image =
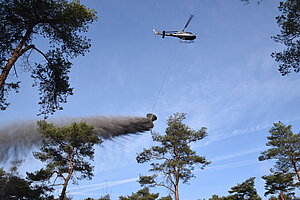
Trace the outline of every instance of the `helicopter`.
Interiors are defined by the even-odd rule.
[[[156,36],[157,35],[162,35],[162,38],[165,38],[165,36],[170,36],[179,38],[183,41],[192,41],[196,39],[196,35],[190,32],[185,32],[186,27],[188,26],[193,17],[193,15],[190,15],[190,16],[186,24],[183,29],[184,30],[178,31],[164,31],[160,32],[155,30],[154,28],[153,31]]]

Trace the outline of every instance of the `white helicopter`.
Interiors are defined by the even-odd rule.
[[[156,36],[157,35],[162,35],[162,39],[163,38],[166,36],[170,36],[179,38],[184,41],[192,41],[196,39],[196,35],[190,32],[186,32],[184,31],[189,24],[193,17],[193,15],[191,15],[183,29],[184,30],[178,31],[164,31],[160,32],[155,30],[154,28],[153,31]]]

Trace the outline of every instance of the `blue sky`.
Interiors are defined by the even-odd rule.
[[[271,52],[281,50],[283,46],[274,42],[270,37],[280,32],[275,20],[279,0],[263,1],[259,6],[255,3],[246,6],[238,0],[126,0],[105,0],[91,1],[80,1],[98,12],[99,20],[90,26],[89,36],[92,40],[92,46],[88,55],[73,60],[74,65],[71,71],[71,82],[74,87],[74,94],[64,106],[64,110],[56,113],[53,117],[73,116],[78,117],[99,115],[144,116],[151,111],[159,89],[167,72],[168,75],[153,112],[158,116],[154,130],[163,134],[166,127],[165,122],[168,116],[176,112],[187,112],[186,124],[195,129],[207,127],[208,136],[203,140],[192,145],[193,149],[213,163],[204,170],[194,170],[196,178],[191,180],[189,185],[180,185],[180,199],[187,200],[209,197],[214,194],[225,195],[231,187],[251,177],[256,177],[256,187],[262,197],[264,192],[264,182],[260,177],[268,173],[272,162],[259,162],[257,158],[264,149],[269,128],[278,121],[293,125],[295,133],[300,130],[300,108],[297,104],[300,96],[299,90],[300,84],[299,74],[293,73],[283,78],[277,70],[278,65],[270,56]],[[141,188],[135,180],[139,174],[148,174],[149,165],[136,163],[135,158],[138,153],[154,144],[149,133],[104,142],[102,147],[97,147],[95,158],[95,175],[92,181],[80,181],[78,185],[69,185],[69,193],[76,199],[82,199],[86,197],[98,197],[108,192],[116,200],[118,196],[130,194]],[[32,82],[28,73],[18,73],[22,81],[20,94],[11,94],[9,99],[11,104],[7,110],[1,113],[0,121],[2,125],[13,121],[38,119],[37,92],[35,88],[31,88]],[[193,44],[181,44],[178,39],[155,37],[151,29],[164,30],[181,30],[192,13],[194,17],[186,31],[197,33],[197,38]],[[21,169],[31,171],[38,169],[42,165],[29,155]],[[163,195],[169,194],[165,189],[154,188],[151,192],[159,192]],[[40,48],[46,48],[45,43],[40,43]]]

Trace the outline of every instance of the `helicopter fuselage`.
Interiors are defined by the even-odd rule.
[[[176,37],[181,39],[182,40],[187,40],[191,41],[196,39],[196,35],[190,32],[185,32],[185,30],[189,24],[193,17],[193,15],[191,15],[188,20],[186,24],[182,30],[180,31],[164,31],[160,32],[155,30],[154,28],[153,31],[156,36],[157,35],[162,35],[162,39],[163,38],[166,36]]]
[[[192,40],[196,39],[196,35],[190,32],[187,32],[177,31],[173,33],[165,33],[166,36],[170,36],[180,38],[182,40]]]
[[[153,28],[153,33],[154,31],[155,35],[162,35],[162,39],[163,38],[166,36],[176,37],[181,39],[182,40],[194,40],[196,39],[196,35],[190,32],[178,31],[165,31],[159,32],[154,29]]]

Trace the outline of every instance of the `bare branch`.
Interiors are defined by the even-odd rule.
[[[56,176],[55,181],[54,179],[53,183],[54,185],[59,176]]]
[[[31,51],[28,53],[28,55],[26,56],[26,61],[25,62],[26,63],[26,66],[24,68],[25,71],[27,68],[32,70],[32,67],[30,66],[29,57],[31,56],[33,50],[33,48],[31,49]],[[26,68],[26,67],[28,67]]]
[[[18,76],[16,69],[15,64],[13,66],[14,70],[14,74],[15,74],[17,78]]]
[[[33,50],[34,49],[39,53],[49,62],[50,62],[50,61],[46,55],[40,50],[35,46],[33,46]]]
[[[18,52],[18,57],[22,56],[27,50],[34,48],[34,45],[29,45],[27,46]]]
[[[175,194],[175,191],[171,188],[161,183],[156,183],[155,181],[154,185],[159,186],[165,187],[166,188]]]
[[[173,183],[174,188],[176,184],[175,183],[172,179],[171,175],[169,173],[167,177],[167,178],[171,183],[172,185]]]
[[[64,178],[62,179],[65,180],[67,179],[63,176],[64,175],[56,171],[53,171],[51,177],[53,174],[57,174],[57,178],[58,177]]]
[[[50,186],[50,187],[64,185],[62,184],[53,184],[48,186]]]

